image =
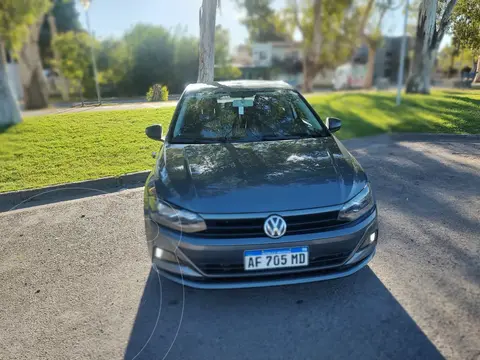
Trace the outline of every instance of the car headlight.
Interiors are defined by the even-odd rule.
[[[150,201],[151,204],[150,209],[150,216],[153,221],[159,224],[172,229],[189,233],[202,231],[206,229],[206,225],[203,218],[197,214],[186,210],[175,207],[168,203],[157,198],[154,186],[153,189],[147,189],[151,196],[155,196],[154,201]]]
[[[367,184],[360,193],[344,204],[339,213],[338,218],[340,220],[348,221],[352,221],[357,219],[363,215],[367,213],[373,208],[375,204],[372,192],[369,184]]]

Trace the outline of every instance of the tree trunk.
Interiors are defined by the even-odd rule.
[[[442,15],[438,28],[436,28],[436,22],[437,0],[422,0],[419,10],[416,38],[414,59],[413,61],[412,72],[407,82],[406,93],[419,93],[430,94],[430,80],[431,74],[439,46],[448,27],[453,9],[458,0],[449,0]]]
[[[423,0],[420,6],[419,11],[416,36],[415,50],[412,69],[412,72],[407,82],[406,93],[419,93],[430,94],[430,78],[432,67],[434,60],[432,57],[436,52],[432,45],[434,39],[437,2],[436,0]]]
[[[6,66],[6,54],[3,42],[0,40],[0,127],[4,127],[13,125],[22,121],[18,105],[13,95],[10,87],[8,82]]]
[[[214,67],[215,27],[216,20],[217,0],[203,0],[199,13],[200,36],[199,45],[199,64],[198,83],[206,83],[213,82],[214,78]]]
[[[310,45],[305,50],[303,62],[303,92],[313,92],[313,82],[318,71],[318,63],[320,58],[323,39],[321,18],[322,12],[322,0],[314,0],[313,8],[314,12],[313,37]]]
[[[480,54],[478,57],[476,69],[476,73],[475,77],[473,81],[473,83],[480,83]]]
[[[39,32],[43,20],[43,16],[40,21],[32,25],[31,24],[29,35],[21,51],[20,52],[18,61],[19,63],[22,83],[24,90],[24,101],[26,109],[37,109],[46,108],[48,105],[48,86],[43,71],[43,67],[38,44]]]
[[[303,87],[302,89],[304,93],[308,93],[313,91],[313,82],[316,75],[315,67],[316,63],[311,63],[307,58],[307,56],[304,56],[303,63]]]

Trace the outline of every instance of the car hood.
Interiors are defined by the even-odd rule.
[[[270,212],[314,208],[342,204],[354,196],[365,186],[367,179],[361,166],[337,139],[330,137],[241,143],[197,144],[169,144],[164,146],[158,158],[156,167],[155,186],[158,197],[185,209],[200,213],[229,213]]]

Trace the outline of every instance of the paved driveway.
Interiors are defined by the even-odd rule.
[[[349,145],[370,175],[380,207],[380,242],[377,254],[371,266],[348,278],[323,283],[260,289],[209,291],[186,289],[162,279],[150,271],[143,235],[141,189],[28,208],[0,215],[0,359],[117,359],[161,359],[168,353],[168,359],[413,359],[433,359],[445,357],[455,359],[480,359],[480,144],[473,141],[425,142],[412,141],[386,142],[377,140],[352,141]]]

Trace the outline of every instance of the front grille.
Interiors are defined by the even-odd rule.
[[[221,264],[201,263],[197,264],[204,273],[211,275],[228,275],[244,273],[267,272],[274,272],[299,269],[313,269],[339,265],[346,261],[350,253],[348,252],[341,253],[337,253],[325,256],[314,257],[310,257],[308,267],[270,269],[244,272],[244,263],[226,264]]]
[[[264,237],[266,236],[263,230],[264,223],[267,218],[253,218],[251,219],[209,219],[205,220],[207,229],[201,232],[195,233],[196,236],[207,237],[227,238],[246,237]],[[313,214],[288,216],[282,216],[287,224],[287,230],[285,235],[304,234],[324,231],[333,229],[345,223],[345,222],[337,220],[338,216],[338,211],[325,212]]]

